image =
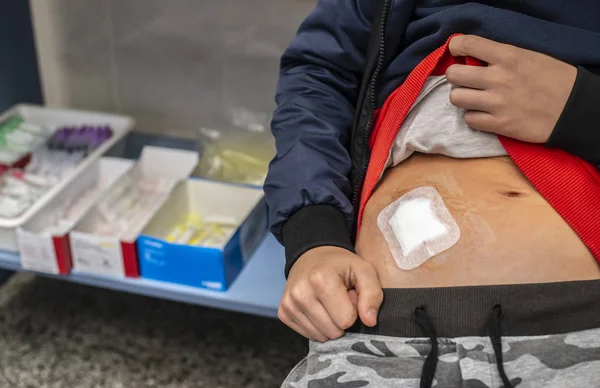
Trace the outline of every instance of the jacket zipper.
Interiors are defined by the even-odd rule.
[[[356,209],[359,202],[359,197],[364,181],[370,159],[371,150],[368,146],[375,112],[376,100],[376,88],[375,88],[379,75],[383,68],[385,49],[385,37],[387,28],[386,27],[391,0],[385,0],[383,8],[383,13],[380,22],[379,52],[377,60],[377,64],[369,85],[369,120],[364,133],[364,142],[367,146],[366,154],[362,164],[360,173],[353,193],[352,202],[355,209]]]

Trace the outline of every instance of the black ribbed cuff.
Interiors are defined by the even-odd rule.
[[[285,276],[287,277],[292,266],[300,256],[309,250],[321,246],[334,246],[346,249],[354,253],[354,250],[348,224],[344,215],[340,210],[333,206],[329,205],[312,205],[300,209],[290,217],[283,227],[283,240],[285,248],[286,261]]]
[[[564,109],[546,145],[550,147],[560,148],[596,165],[600,165],[600,76],[594,74],[583,67],[578,67],[578,74],[573,89]]]

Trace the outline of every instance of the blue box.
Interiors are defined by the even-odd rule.
[[[170,197],[153,218],[137,240],[138,253],[141,276],[145,278],[220,291],[226,290],[233,282],[267,233],[267,211],[262,189],[258,188],[201,179],[190,179],[179,184],[173,191]],[[167,237],[174,227],[185,222],[192,215],[197,215],[204,219],[214,217],[234,220],[237,226],[224,244],[217,248],[187,245],[168,242]]]

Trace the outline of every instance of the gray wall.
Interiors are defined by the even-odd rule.
[[[199,126],[223,129],[232,128],[236,117],[246,114],[269,114],[274,106],[273,99],[280,55],[289,43],[301,21],[314,6],[315,0],[31,0],[44,95],[48,105],[121,112],[134,116],[138,121],[138,130],[190,137]]]

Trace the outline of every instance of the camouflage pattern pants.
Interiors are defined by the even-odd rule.
[[[381,309],[377,328],[357,327],[340,339],[323,343],[311,342],[309,354],[294,369],[283,384],[283,388],[304,388],[419,387],[426,359],[432,350],[432,340],[437,344],[437,360],[433,381],[428,386],[439,388],[497,388],[507,386],[523,388],[537,388],[600,387],[600,288],[600,281],[531,285],[451,288],[441,289],[384,290],[385,302]],[[494,351],[490,328],[490,306],[503,305],[502,329],[497,338],[502,347]],[[415,320],[415,305],[424,307],[434,323],[433,334],[423,335],[423,329]],[[499,371],[499,364],[503,367],[510,385],[503,384]]]
[[[409,388],[418,387],[425,358],[431,347],[428,339],[413,339],[357,334],[350,333],[341,339],[324,343],[311,343],[309,355],[291,372],[283,388],[315,388],[404,387]],[[514,386],[521,388],[537,388],[600,387],[600,329],[575,333],[551,336],[503,338],[503,353],[505,369]],[[496,365],[495,357],[489,339],[478,337],[465,337],[450,339],[439,339],[439,361],[433,387],[494,388],[503,386]]]

